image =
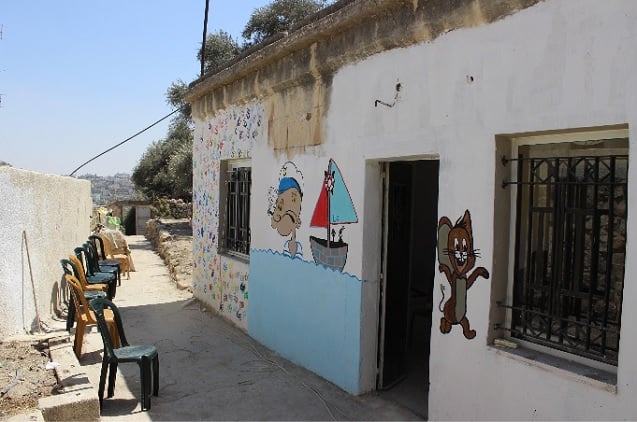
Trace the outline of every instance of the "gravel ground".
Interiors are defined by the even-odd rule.
[[[50,362],[47,340],[7,340],[0,343],[0,419],[9,416],[24,413],[36,408],[38,404],[38,399],[56,394],[58,386],[58,382],[53,369],[46,369],[46,365]]]

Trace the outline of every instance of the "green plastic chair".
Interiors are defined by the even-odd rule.
[[[104,344],[103,357],[98,392],[101,409],[103,405],[103,397],[107,373],[110,369],[107,399],[113,397],[114,393],[118,363],[134,362],[139,364],[141,380],[141,403],[142,411],[149,410],[151,406],[151,378],[153,389],[152,395],[158,396],[159,386],[159,360],[157,348],[151,345],[130,345],[126,339],[119,310],[111,301],[105,298],[94,298],[89,303],[89,307],[95,314],[102,339]],[[114,349],[104,312],[106,308],[112,311],[120,338],[121,347]]]
[[[91,253],[92,265],[98,264],[97,265],[96,269],[98,272],[100,267],[117,267],[117,272],[118,286],[121,286],[121,264],[119,260],[113,259],[108,259],[105,252],[105,248],[103,240],[100,236],[96,235],[90,235],[88,238],[88,243],[93,246],[91,248]]]
[[[114,261],[112,264],[108,263],[100,262],[98,253],[96,248],[94,244],[89,240],[82,245],[90,272],[93,274],[99,272],[112,273],[116,275],[118,287],[121,285],[121,281],[119,261]]]
[[[109,271],[92,271],[90,264],[88,255],[85,248],[85,244],[81,246],[74,248],[74,253],[82,268],[77,270],[83,270],[85,278],[89,284],[98,283],[105,283],[109,285],[109,293],[108,291],[109,300],[115,298],[117,285],[117,268],[111,267]]]
[[[85,298],[88,300],[98,297],[102,297],[107,296],[107,293],[109,286],[103,283],[94,283],[83,289]],[[60,261],[64,274],[73,276],[79,280],[81,276],[75,264],[70,259],[61,259]],[[75,301],[69,298],[67,313],[66,330],[70,331],[74,324],[75,318]]]

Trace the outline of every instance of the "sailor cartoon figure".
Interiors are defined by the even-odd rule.
[[[302,244],[297,241],[296,233],[301,225],[301,206],[303,194],[303,177],[301,173],[293,162],[288,161],[283,164],[279,173],[278,187],[272,187],[270,190],[270,205],[268,212],[271,218],[271,227],[276,230],[278,234],[285,237],[289,237],[284,243],[283,254],[295,258],[303,258]]]

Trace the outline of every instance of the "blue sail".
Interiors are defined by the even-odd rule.
[[[330,224],[336,224],[357,223],[358,221],[357,215],[350,195],[337,164],[331,159],[330,159],[328,171],[333,174],[334,184],[330,199]]]

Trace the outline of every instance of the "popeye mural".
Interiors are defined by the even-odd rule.
[[[279,173],[279,178],[278,187],[271,187],[269,197],[270,206],[267,212],[271,217],[271,227],[276,230],[278,234],[285,237],[290,236],[285,242],[283,248],[283,254],[295,258],[303,258],[302,244],[296,240],[296,231],[301,227],[301,205],[303,194],[303,176],[294,163],[289,160],[283,164]]]

